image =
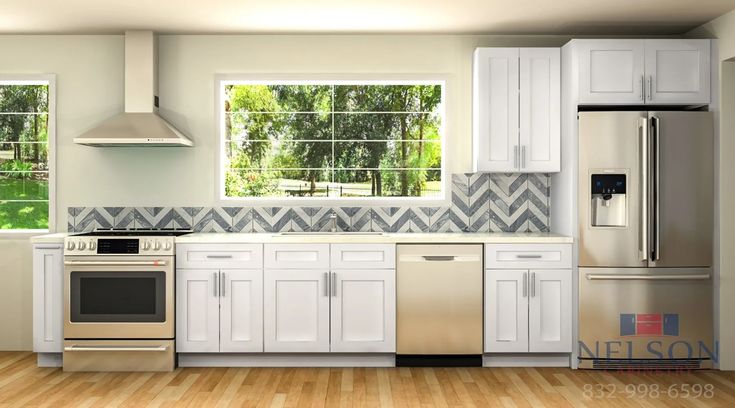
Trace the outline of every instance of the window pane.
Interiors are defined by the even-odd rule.
[[[330,112],[332,108],[332,87],[327,85],[226,85],[225,90],[225,112]]]
[[[233,113],[226,115],[224,127],[226,140],[235,141],[316,140],[332,140],[332,114],[292,113]]]
[[[225,190],[227,197],[326,197],[329,192],[329,188],[332,172],[326,169],[308,170],[243,170],[231,169],[226,172]]]
[[[336,113],[334,117],[335,127],[335,139],[350,140],[440,140],[440,114],[418,113]]]
[[[48,229],[48,222],[49,206],[48,202],[12,202],[0,201],[0,229]]]
[[[0,113],[15,112],[48,112],[48,85],[0,85]]]
[[[231,142],[227,154],[230,159],[229,167],[240,169],[291,169],[322,168],[332,166],[332,142],[274,141],[276,142]]]
[[[13,172],[0,172],[0,200],[48,200],[48,173]]]
[[[334,184],[341,197],[401,196],[420,197],[438,197],[441,193],[441,170],[403,170],[399,171],[381,170],[336,170]]]
[[[410,168],[441,168],[441,143],[437,141],[414,142],[386,141],[359,141],[357,142],[335,142],[335,167],[339,169],[371,169],[376,168],[387,169]]]
[[[441,85],[336,85],[335,90],[335,112],[355,111],[366,112],[436,112],[441,102]]]

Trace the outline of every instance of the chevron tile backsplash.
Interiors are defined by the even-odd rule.
[[[329,215],[336,213],[338,229],[346,231],[406,232],[545,232],[549,230],[549,215],[550,177],[546,174],[507,174],[470,173],[451,175],[451,205],[428,207],[417,206],[325,207],[142,207],[68,207],[68,232],[83,232],[101,228],[183,228],[201,232],[249,232],[318,231],[329,230]]]

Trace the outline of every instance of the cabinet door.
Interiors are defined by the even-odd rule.
[[[485,352],[493,353],[500,352],[528,352],[528,270],[487,270],[485,281]]]
[[[177,305],[176,346],[177,352],[218,352],[220,340],[218,281],[219,272],[215,270],[196,270],[178,269],[177,274]]]
[[[332,270],[331,307],[331,352],[373,352],[394,353],[396,349],[395,338],[395,319],[396,309],[395,286],[395,269],[377,269],[373,270]]]
[[[529,352],[572,352],[572,287],[571,270],[530,270],[529,305]]]
[[[33,254],[33,352],[58,353],[63,352],[63,250],[61,244],[40,244],[34,245]]]
[[[647,94],[647,103],[656,104],[705,104],[710,102],[710,40],[701,40],[669,39],[665,40],[645,40],[645,58]]]
[[[264,322],[264,352],[329,352],[329,274],[327,269],[300,270],[296,269],[283,270],[265,269]]]
[[[561,91],[560,74],[560,48],[520,48],[520,166],[522,172],[559,172],[561,168],[560,164],[561,130],[560,117]]]
[[[220,270],[220,352],[263,352],[263,269],[254,270]]]
[[[645,47],[644,40],[579,40],[579,104],[644,104],[644,53]]]
[[[519,141],[518,137],[519,99],[518,91],[519,69],[519,48],[479,48],[475,51],[473,79],[473,133],[474,143],[473,150],[475,171],[517,171],[519,166]]]

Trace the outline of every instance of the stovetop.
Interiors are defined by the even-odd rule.
[[[96,229],[95,231],[76,234],[72,236],[94,236],[98,237],[115,236],[173,236],[175,237],[191,233],[194,231],[187,229],[177,229],[173,228],[169,229],[165,228],[160,229],[150,228],[135,228],[131,229]]]

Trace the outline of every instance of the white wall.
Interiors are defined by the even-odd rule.
[[[730,209],[735,208],[735,185],[731,180],[735,170],[735,162],[731,159],[735,153],[735,140],[732,136],[735,132],[735,10],[692,31],[688,36],[706,38],[717,38],[719,45],[719,58],[721,65],[718,70],[720,79],[719,100],[720,113],[719,117],[720,127],[719,156],[719,182],[720,206],[719,239],[720,243],[719,258],[719,334],[721,351],[720,360],[720,369],[735,370],[735,322],[729,313],[735,309],[735,214]]]
[[[216,156],[214,81],[216,73],[264,73],[441,74],[447,77],[447,165],[450,172],[471,171],[471,56],[476,46],[561,46],[569,37],[548,36],[385,35],[317,36],[260,35],[246,36],[202,36],[166,35],[159,38],[159,93],[161,100],[161,113],[193,139],[197,147],[186,149],[117,148],[103,149],[74,145],[72,138],[123,109],[123,36],[0,36],[0,73],[57,73],[57,230],[66,231],[67,206],[152,206],[215,205],[214,177]],[[0,239],[0,265],[3,282],[0,288],[0,349],[31,349],[31,260],[28,239]]]

